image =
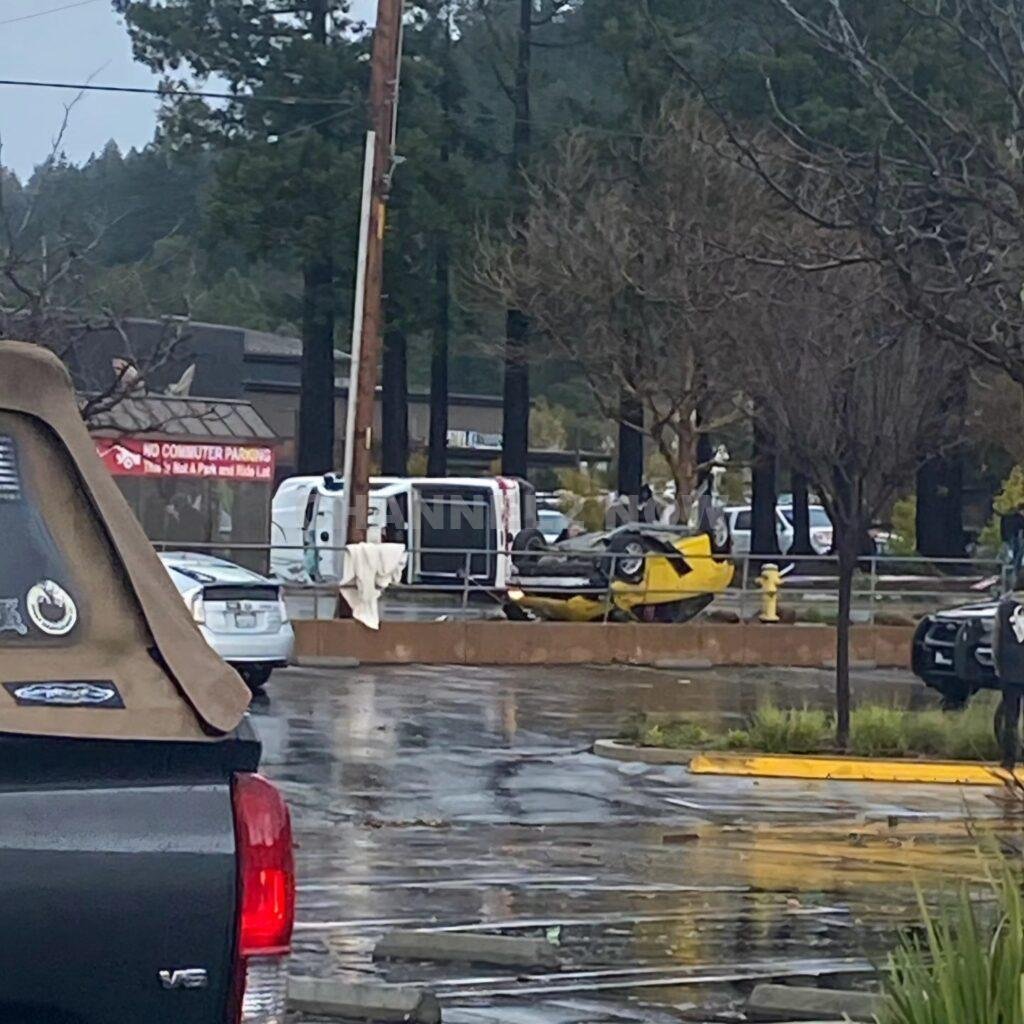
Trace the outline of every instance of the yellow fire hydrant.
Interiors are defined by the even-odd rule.
[[[778,612],[778,597],[782,578],[778,565],[771,563],[765,563],[757,580],[762,592],[760,621],[764,623],[776,623],[781,621]]]

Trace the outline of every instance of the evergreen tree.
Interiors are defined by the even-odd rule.
[[[161,115],[161,135],[178,147],[206,146],[220,153],[207,209],[213,225],[224,236],[237,239],[249,254],[263,257],[286,252],[302,267],[302,382],[297,463],[301,472],[323,472],[334,465],[335,329],[339,282],[349,283],[363,128],[364,44],[348,16],[348,0],[302,0],[297,4],[261,0],[240,5],[234,0],[115,0],[115,8],[125,15],[137,58],[168,77],[168,96]],[[218,104],[176,90],[170,79],[184,68],[194,83],[223,80],[238,98]]]

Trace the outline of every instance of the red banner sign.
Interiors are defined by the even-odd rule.
[[[276,452],[269,446],[160,441],[129,438],[94,438],[97,452],[111,474],[115,476],[193,478],[207,478],[240,481],[273,482]]]

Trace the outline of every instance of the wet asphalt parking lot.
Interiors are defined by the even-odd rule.
[[[545,1024],[730,1020],[756,978],[818,976],[823,984],[856,984],[882,959],[900,925],[914,918],[914,880],[938,892],[979,866],[963,820],[996,821],[1004,815],[987,790],[690,776],[684,768],[608,761],[588,753],[594,739],[615,734],[627,714],[638,710],[686,714],[707,722],[738,723],[767,696],[781,704],[829,707],[833,677],[826,671],[763,669],[681,672],[622,667],[482,668],[410,667],[279,671],[253,711],[264,745],[264,771],[282,785],[292,807],[297,836],[300,884],[295,973],[424,985],[438,992],[449,1024]],[[545,937],[561,947],[562,967],[508,970],[457,964],[373,962],[373,944],[394,927]],[[906,672],[874,671],[855,674],[855,696],[928,706],[934,699]]]

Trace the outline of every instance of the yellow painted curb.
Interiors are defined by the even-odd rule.
[[[1001,787],[1010,779],[1010,773],[997,766],[971,762],[952,762],[872,759],[866,758],[783,755],[757,755],[718,753],[706,753],[695,756],[690,763],[690,773],[795,779],[967,785]],[[1024,781],[1018,774],[1017,781]]]

